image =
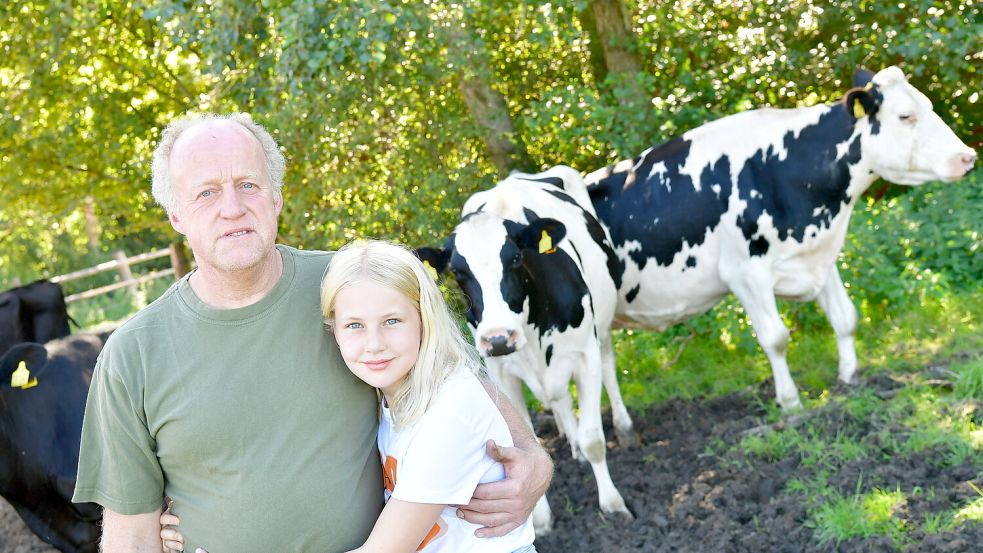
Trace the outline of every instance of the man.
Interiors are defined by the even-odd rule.
[[[381,471],[375,446],[376,394],[348,371],[330,334],[323,329],[319,308],[319,281],[331,256],[323,252],[305,252],[275,244],[278,215],[282,207],[283,157],[272,137],[245,114],[180,119],[165,130],[153,159],[153,194],[167,211],[172,226],[187,237],[198,267],[116,331],[106,345],[93,375],[83,428],[75,502],[92,501],[104,506],[103,551],[160,552],[159,519],[162,495],[173,497],[187,551],[206,543],[216,551],[339,551],[354,548],[366,538],[382,507]],[[505,463],[511,478],[476,491],[476,498],[460,512],[467,520],[488,526],[485,535],[503,535],[526,517],[547,485],[553,469],[548,457],[509,406],[502,407],[518,448],[488,448]]]

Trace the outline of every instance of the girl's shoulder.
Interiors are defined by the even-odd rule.
[[[486,408],[495,409],[494,404],[477,376],[467,369],[462,367],[457,369],[446,378],[439,388],[424,417],[430,417],[440,418],[452,415],[466,418],[479,415],[487,410]]]

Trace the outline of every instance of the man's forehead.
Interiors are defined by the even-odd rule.
[[[218,119],[203,122],[186,129],[175,141],[174,150],[193,149],[204,146],[215,145],[221,145],[225,147],[241,147],[247,144],[259,147],[259,143],[255,136],[239,124],[233,121]]]

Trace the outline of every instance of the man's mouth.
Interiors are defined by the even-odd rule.
[[[252,231],[245,229],[241,229],[237,230],[223,234],[221,238],[235,238],[246,235]]]

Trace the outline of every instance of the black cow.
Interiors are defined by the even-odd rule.
[[[934,111],[927,97],[910,85],[897,67],[890,67],[874,75],[861,72],[841,103],[786,110],[760,109],[736,114],[706,124],[634,158],[586,176],[591,201],[602,224],[609,230],[613,246],[626,268],[619,288],[616,324],[660,329],[712,308],[728,293],[735,294],[746,310],[773,369],[778,402],[787,409],[801,405],[785,357],[789,334],[777,309],[775,296],[804,301],[817,300],[838,335],[840,381],[851,383],[857,366],[854,342],[857,315],[836,268],[852,209],[863,192],[880,177],[899,184],[916,185],[932,180],[956,180],[972,169],[977,153],[961,142]]]
[[[97,358],[107,335],[80,334],[42,344],[27,342],[14,345],[0,359],[0,493],[38,536],[62,551],[70,553],[93,553],[98,550],[101,510],[96,504],[75,504],[71,502],[76,478],[82,422],[88,386]]]
[[[16,343],[27,342],[44,343],[70,334],[69,318],[63,292],[60,285],[46,280],[39,280],[27,285],[10,289],[0,294],[0,354]]]

